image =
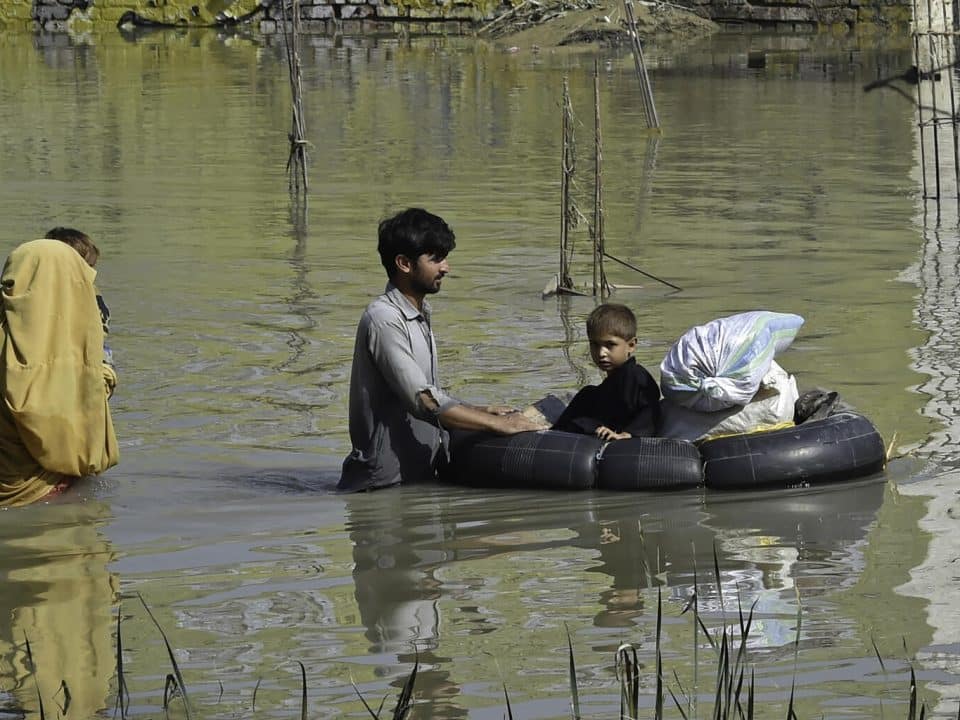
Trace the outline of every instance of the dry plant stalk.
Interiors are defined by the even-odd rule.
[[[291,0],[289,5],[282,1],[284,34],[292,100],[292,126],[289,134],[290,150],[286,167],[290,177],[290,190],[297,195],[306,195],[308,185],[306,165],[307,161],[304,115],[302,97],[302,77],[300,55],[301,18],[300,9],[300,0]]]

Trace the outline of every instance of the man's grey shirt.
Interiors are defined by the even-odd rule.
[[[415,482],[434,478],[437,465],[446,451],[447,437],[438,420],[439,413],[460,403],[439,389],[436,346],[430,323],[431,310],[425,301],[421,312],[395,287],[389,282],[384,293],[370,303],[361,317],[357,330],[350,381],[349,430],[353,449],[344,462],[338,488],[346,490],[364,490],[404,482]],[[437,404],[433,411],[424,406],[420,397],[423,392],[429,393]]]

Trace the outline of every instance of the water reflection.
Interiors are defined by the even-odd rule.
[[[347,673],[379,696],[385,678],[399,684],[420,652],[425,711],[453,717],[501,701],[500,676],[518,693],[555,702],[522,717],[567,715],[564,623],[570,627],[582,670],[612,707],[609,649],[625,638],[650,639],[657,587],[667,602],[667,657],[689,668],[689,614],[677,619],[697,579],[709,622],[722,607],[711,585],[716,545],[728,618],[740,587],[745,604],[758,600],[757,652],[769,652],[771,683],[791,674],[779,664],[794,630],[797,589],[805,600],[804,642],[830,672],[852,658],[873,658],[869,626],[896,627],[923,634],[924,612],[891,591],[926,540],[887,522],[862,551],[877,488],[840,487],[807,506],[810,497],[555,495],[419,488],[345,499],[350,536],[344,537],[341,501],[327,495],[347,448],[346,389],[356,317],[384,284],[374,248],[376,219],[406,204],[434,204],[458,231],[456,271],[438,303],[444,374],[464,399],[525,402],[593,380],[582,329],[594,298],[542,302],[539,291],[556,265],[558,127],[554,122],[561,77],[568,74],[576,108],[591,108],[593,52],[508,53],[464,39],[414,42],[314,38],[305,54],[308,131],[312,144],[310,227],[290,215],[285,173],[290,96],[281,38],[260,43],[193,32],[145,35],[133,43],[111,33],[82,48],[27,36],[0,39],[1,214],[13,239],[56,224],[81,225],[103,237],[103,290],[116,301],[116,348],[125,372],[115,414],[123,428],[124,462],[103,490],[116,515],[110,529],[127,589],[143,589],[179,648],[191,653],[190,674],[227,666],[226,683],[243,689],[242,713],[258,679],[295,657],[317,674],[328,705],[357,709]],[[785,364],[804,386],[833,386],[904,445],[919,445],[936,422],[920,416],[919,365],[933,366],[930,407],[947,417],[953,410],[955,238],[941,233],[942,252],[924,251],[924,329],[914,323],[915,285],[890,281],[915,258],[921,237],[904,183],[914,163],[912,109],[900,98],[862,91],[862,83],[902,67],[909,48],[874,51],[875,39],[783,38],[737,36],[650,52],[658,109],[667,130],[654,149],[638,131],[640,106],[630,54],[608,54],[602,79],[607,238],[609,251],[685,288],[669,296],[657,284],[615,296],[638,310],[641,362],[653,369],[680,332],[718,315],[774,304],[808,319]],[[145,694],[165,649],[152,633],[138,660]],[[894,557],[858,591],[845,584],[886,545]],[[746,51],[767,51],[766,69],[746,68]],[[242,465],[251,481],[210,471],[209,467]],[[864,511],[831,517],[832,503],[848,509],[847,492]],[[927,338],[934,338],[911,368],[904,353]],[[839,688],[811,717],[847,701]],[[610,281],[630,285],[636,275],[616,266]],[[262,702],[291,697],[285,679]],[[3,563],[18,563],[20,547],[3,546]],[[904,503],[887,503],[889,516],[904,518]],[[957,450],[953,429],[943,451]]]
[[[110,704],[109,689],[115,666],[111,628],[111,609],[117,597],[117,579],[107,568],[113,553],[100,528],[110,517],[108,505],[93,501],[73,503],[61,502],[4,513],[4,522],[0,524],[0,578],[4,578],[0,601],[0,714],[40,716],[39,695],[46,716],[88,720]],[[25,650],[28,639],[35,673]]]
[[[960,387],[957,382],[960,370],[956,348],[960,342],[960,245],[956,227],[927,226],[925,230],[923,248],[918,262],[904,274],[915,280],[921,289],[920,300],[916,309],[917,320],[930,333],[927,342],[911,351],[916,367],[929,377],[918,388],[930,398],[923,410],[924,415],[936,419],[940,426],[926,441],[924,449],[933,452],[947,453],[944,462],[952,458],[953,465],[960,459],[957,450],[960,445],[960,417],[957,410],[960,405]]]
[[[755,604],[755,648],[785,647],[794,641],[797,591],[812,605],[856,580],[865,563],[860,548],[883,500],[884,480],[875,479],[820,490],[743,496],[577,494],[576,500],[517,492],[470,494],[433,488],[346,496],[347,527],[353,548],[355,594],[370,653],[389,666],[392,657],[409,668],[417,657],[425,668],[422,695],[433,704],[424,716],[455,717],[462,710],[450,699],[465,691],[457,684],[496,680],[498,673],[478,651],[490,634],[519,633],[529,657],[555,656],[563,635],[546,629],[565,619],[574,629],[583,623],[585,608],[593,606],[591,651],[611,653],[625,636],[649,638],[657,601],[648,590],[661,586],[663,599],[677,611],[689,601],[697,582],[701,614],[710,623]],[[820,632],[827,617],[812,617],[802,646],[823,647],[830,633]],[[508,681],[525,670],[522,658],[500,657],[500,669]],[[539,633],[545,602],[550,608],[550,621]],[[850,641],[854,630],[839,633],[831,642]],[[667,636],[690,631],[668,626]],[[714,551],[720,574],[718,588],[714,570]],[[564,577],[578,577],[573,586],[564,583]],[[398,688],[405,679],[401,671],[394,683]],[[433,697],[432,680],[441,696]]]
[[[296,367],[308,345],[308,341],[304,336],[304,332],[313,328],[316,324],[308,300],[313,299],[316,294],[308,279],[309,270],[305,262],[308,233],[308,201],[300,193],[291,191],[290,206],[290,236],[295,242],[289,261],[292,272],[291,294],[286,300],[292,314],[301,321],[300,326],[289,330],[290,336],[288,343],[290,356],[277,365],[277,370],[284,371]]]

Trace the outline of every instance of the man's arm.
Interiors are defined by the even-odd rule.
[[[508,435],[521,432],[548,429],[545,425],[539,423],[518,412],[503,414],[494,414],[481,409],[461,404],[457,404],[439,411],[438,416],[440,423],[448,429],[489,431],[497,434]],[[436,401],[428,391],[420,394],[420,402],[428,409],[433,410],[437,409]]]

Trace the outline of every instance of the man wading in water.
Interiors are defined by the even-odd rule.
[[[440,389],[435,342],[431,327],[431,309],[424,296],[438,292],[443,278],[449,271],[447,256],[455,247],[455,234],[441,218],[420,208],[411,208],[381,222],[378,231],[378,252],[389,279],[384,293],[369,303],[358,324],[351,374],[349,404],[349,431],[353,449],[344,462],[338,489],[353,491],[367,490],[401,483],[434,480],[447,460],[448,435],[445,428],[488,431],[504,435],[546,428],[509,408],[497,406],[472,407],[447,395]]]

